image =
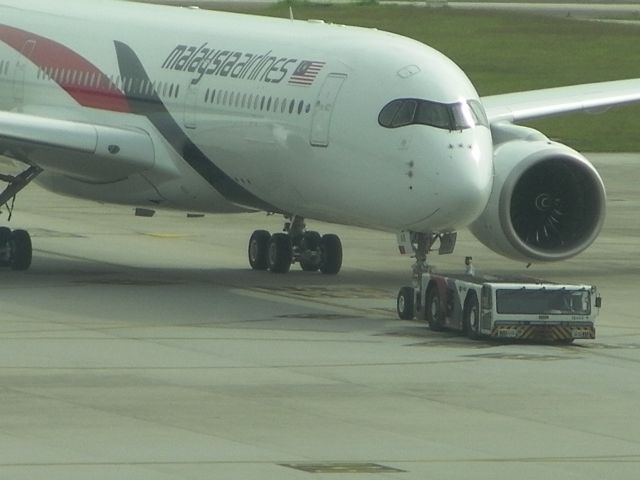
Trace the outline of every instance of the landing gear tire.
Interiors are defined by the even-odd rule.
[[[16,230],[12,232],[11,242],[13,249],[11,268],[17,271],[22,271],[26,270],[30,267],[32,260],[32,245],[31,238],[28,232],[24,230]]]
[[[0,267],[7,267],[11,265],[11,261],[12,253],[11,245],[12,233],[10,229],[6,227],[0,227]]]
[[[333,234],[326,234],[321,238],[320,247],[320,262],[319,269],[323,274],[334,275],[340,271],[342,263],[342,246],[339,237]]]
[[[425,305],[426,307],[426,318],[432,331],[444,331],[444,320],[445,310],[439,290],[434,284],[427,289]]]
[[[274,273],[288,273],[293,263],[299,263],[302,270],[306,272],[314,272],[319,270],[325,274],[335,275],[341,270],[343,255],[341,242],[338,236],[331,234],[321,235],[316,231],[307,231],[303,217],[295,215],[285,215],[285,223],[282,232],[271,235],[267,231],[261,230],[254,231],[250,239],[248,249],[249,262],[253,270],[269,270]]]
[[[26,270],[31,266],[32,260],[32,243],[31,238],[28,232],[24,230],[18,230],[12,231],[6,227],[0,227],[0,266],[9,267],[13,270],[18,271],[22,271]]]
[[[271,236],[268,251],[268,264],[269,270],[273,273],[285,273],[289,272],[293,258],[293,252],[291,240],[289,235],[284,233],[278,233]]]
[[[320,266],[320,256],[319,252],[321,241],[321,237],[319,233],[315,231],[308,231],[303,234],[300,247],[302,252],[299,263],[303,271],[314,272],[318,270]]]
[[[271,235],[269,232],[262,230],[255,230],[251,236],[248,248],[248,254],[249,262],[253,270],[258,270],[263,271],[268,269],[269,265],[268,257],[269,255],[269,246]]]
[[[468,338],[473,339],[477,339],[479,330],[479,320],[480,316],[478,299],[475,294],[471,293],[467,297],[465,301],[463,313],[463,331]]]
[[[397,309],[398,317],[402,320],[410,320],[414,318],[414,295],[415,297],[414,288],[406,286],[401,288],[398,294],[397,299]]]

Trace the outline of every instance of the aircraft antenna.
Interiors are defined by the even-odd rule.
[[[290,20],[293,21],[294,19],[294,17],[292,7],[293,6],[289,5],[289,12]]]

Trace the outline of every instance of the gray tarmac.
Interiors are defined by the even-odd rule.
[[[153,218],[134,217],[131,208],[107,206],[55,196],[33,186],[18,197],[11,226],[30,228],[35,246],[33,268],[26,273],[0,271],[0,479],[234,479],[385,478],[428,479],[637,479],[640,466],[640,193],[638,189],[640,155],[591,155],[609,188],[609,216],[601,236],[587,252],[563,264],[532,266],[529,273],[553,280],[595,283],[602,292],[604,303],[595,341],[578,341],[571,346],[472,341],[450,333],[433,333],[423,323],[395,319],[395,294],[409,279],[409,259],[396,255],[395,238],[389,234],[309,222],[311,227],[340,234],[345,246],[345,268],[337,278],[295,271],[282,276],[248,270],[245,245],[253,228],[280,229],[280,218],[257,214],[188,218],[182,213],[160,212]],[[523,272],[524,266],[492,255],[463,231],[455,255],[433,259],[442,270],[462,269],[464,255],[473,255],[477,269],[496,272]]]

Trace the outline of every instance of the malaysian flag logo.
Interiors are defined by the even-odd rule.
[[[294,85],[310,86],[314,81],[324,66],[326,62],[308,61],[302,61],[298,66],[291,76],[288,83]]]

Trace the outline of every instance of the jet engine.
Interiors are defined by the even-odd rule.
[[[495,126],[492,130],[494,138],[494,183],[490,199],[483,213],[470,227],[471,232],[486,246],[498,254],[517,260],[544,262],[563,260],[576,255],[590,246],[600,232],[606,214],[606,197],[604,185],[600,176],[591,163],[579,153],[564,145],[554,142],[535,130],[508,124]]]

